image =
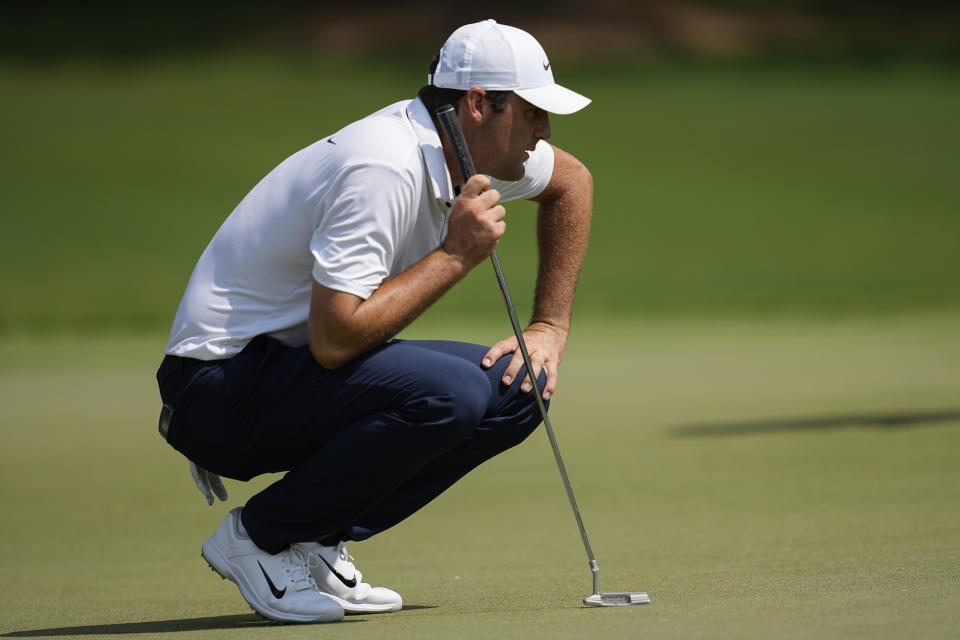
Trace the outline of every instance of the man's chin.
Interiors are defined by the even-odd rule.
[[[509,171],[505,171],[497,174],[489,174],[493,177],[499,180],[514,182],[521,180],[525,174],[525,167],[522,163],[520,166]]]

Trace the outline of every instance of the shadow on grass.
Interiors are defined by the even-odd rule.
[[[119,623],[16,631],[0,634],[0,638],[52,637],[61,636],[112,635],[151,634],[193,631],[239,629],[278,626],[287,626],[282,623],[270,621],[253,614],[241,614],[206,617],[151,621],[145,622]],[[437,608],[438,605],[404,605],[402,611],[410,611]],[[363,622],[362,614],[352,614],[336,624]]]
[[[0,635],[0,637],[16,638],[62,636],[107,635],[153,634],[209,630],[222,630],[280,626],[281,623],[265,620],[253,614],[230,615],[127,623],[103,624],[30,630],[10,632]],[[337,624],[364,621],[357,619],[345,619]]]
[[[696,436],[717,436],[796,431],[833,429],[853,427],[876,427],[891,430],[945,422],[960,422],[960,410],[944,410],[933,412],[891,413],[881,414],[858,414],[805,418],[723,423],[704,423],[673,426],[669,428],[670,435],[683,437]]]

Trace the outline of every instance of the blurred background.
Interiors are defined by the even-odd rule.
[[[581,114],[553,118],[554,143],[576,154],[592,169],[596,183],[595,224],[578,300],[578,315],[603,317],[883,313],[907,309],[956,308],[960,300],[960,181],[956,180],[960,129],[960,10],[951,2],[689,1],[487,2],[480,8],[425,2],[130,3],[119,7],[82,3],[16,3],[0,23],[0,182],[3,198],[0,244],[0,335],[167,330],[195,260],[220,223],[260,177],[293,152],[382,106],[412,96],[424,81],[427,64],[449,33],[461,24],[491,16],[535,33],[551,56],[558,81],[595,99]],[[533,208],[521,203],[510,206],[510,230],[500,252],[519,306],[528,308],[536,261],[532,240]],[[487,269],[479,269],[423,320],[501,318],[503,309]]]

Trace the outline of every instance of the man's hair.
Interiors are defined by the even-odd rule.
[[[438,107],[451,104],[458,112],[460,101],[467,92],[465,90],[442,88],[429,84],[420,88],[417,95],[432,115]],[[485,91],[485,97],[491,102],[494,113],[503,113],[508,99],[512,91],[506,90],[502,91]],[[432,76],[435,72],[439,62],[440,54],[438,53],[430,64],[428,73]]]

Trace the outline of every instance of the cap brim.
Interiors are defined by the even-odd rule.
[[[529,89],[513,89],[514,93],[537,107],[554,114],[563,115],[570,114],[580,110],[590,103],[591,99],[557,84]]]

